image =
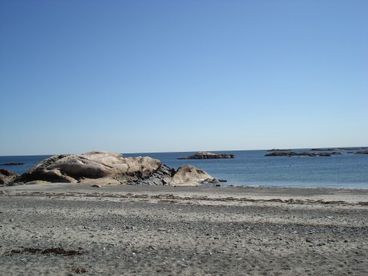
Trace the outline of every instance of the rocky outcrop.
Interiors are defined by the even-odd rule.
[[[233,154],[227,154],[206,152],[198,152],[193,155],[186,157],[177,158],[180,159],[216,159],[230,159],[235,157],[235,155]]]
[[[204,177],[200,177],[199,170],[208,178],[212,178],[199,169],[192,169],[187,172],[186,177],[180,178],[181,170],[176,171],[170,168],[156,159],[148,157],[124,157],[120,154],[103,152],[90,152],[85,154],[75,155],[55,155],[41,162],[29,171],[18,177],[15,181],[24,183],[38,181],[75,183],[104,184],[136,184],[159,185],[179,185],[187,183],[200,184]],[[184,182],[179,182],[181,178]]]
[[[20,176],[17,180],[23,182],[28,182],[37,180],[41,180],[51,182],[67,182],[72,183],[88,181],[88,179],[113,180],[120,183],[133,182],[137,180],[148,178],[160,170],[164,165],[158,160],[147,157],[138,157],[124,158],[121,154],[102,152],[90,152],[85,154],[75,155],[55,155],[43,161],[37,165],[28,172]]]
[[[0,169],[0,185],[5,185],[15,180],[18,175],[15,173],[4,169]]]
[[[204,171],[193,166],[189,165],[186,165],[181,167],[175,172],[173,176],[170,184],[174,186],[196,186],[200,184],[209,183],[218,183],[218,180],[208,174]]]
[[[333,155],[338,155],[342,153],[335,151],[330,152],[324,151],[320,152],[312,151],[308,151],[298,152],[287,150],[272,150],[265,154],[265,156],[282,157],[293,157],[298,156],[317,157],[329,157]]]
[[[368,149],[365,150],[357,151],[356,154],[368,154]]]

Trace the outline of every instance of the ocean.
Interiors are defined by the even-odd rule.
[[[217,153],[231,153],[235,155],[235,159],[192,160],[179,160],[176,158],[190,156],[192,152],[148,153],[124,154],[124,156],[150,156],[159,160],[171,167],[179,167],[185,164],[191,164],[200,168],[206,171],[214,177],[227,180],[225,185],[244,186],[258,186],[299,187],[323,187],[346,188],[368,188],[368,155],[364,154],[353,154],[343,150],[341,155],[334,155],[330,157],[265,157],[267,151],[259,150],[252,151],[214,151]],[[6,166],[0,165],[0,168],[11,170],[18,173],[22,173],[49,156],[0,156],[0,164],[11,162],[19,162],[25,164],[18,166]]]

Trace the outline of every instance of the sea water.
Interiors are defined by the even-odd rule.
[[[219,153],[231,153],[235,155],[234,159],[189,160],[178,160],[179,157],[185,157],[194,153],[190,152],[150,153],[123,154],[126,156],[150,156],[159,160],[171,167],[177,168],[185,164],[190,164],[198,167],[206,171],[214,177],[227,180],[225,185],[254,186],[308,187],[362,188],[368,188],[368,155],[360,154],[353,154],[343,150],[341,155],[335,155],[328,157],[265,157],[266,151],[236,151],[216,152]],[[22,173],[49,156],[1,156],[0,163],[17,162],[24,163],[24,165],[16,166],[0,166],[2,168],[14,171],[18,173]]]

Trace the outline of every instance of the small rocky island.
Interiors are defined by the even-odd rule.
[[[316,157],[329,157],[333,155],[340,155],[341,153],[342,152],[336,151],[323,150],[317,151],[317,149],[313,149],[309,151],[303,151],[299,152],[290,150],[284,150],[275,149],[268,151],[265,155],[265,156],[278,157],[293,157],[297,156]]]
[[[19,166],[24,165],[24,163],[18,162],[6,162],[8,163],[4,163],[0,164],[0,166]]]
[[[198,159],[230,159],[235,158],[235,155],[233,154],[215,153],[209,152],[199,152],[187,157],[182,157],[178,158],[179,160]]]
[[[120,154],[116,153],[100,152],[90,152],[83,154],[56,155],[42,161],[30,170],[20,176],[5,170],[1,170],[0,181],[4,184],[27,183],[47,182],[62,183],[85,183],[97,185],[114,184],[135,184],[158,185],[185,186],[196,186],[207,183],[219,183],[217,179],[211,176],[204,171],[193,166],[187,165],[181,167],[176,170],[167,166],[160,161],[149,157],[124,157]]]

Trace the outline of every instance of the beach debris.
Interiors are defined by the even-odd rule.
[[[93,184],[92,186],[91,184],[91,187],[98,188],[102,188],[102,185],[97,184]]]
[[[79,274],[86,273],[87,271],[87,269],[83,267],[74,267],[70,270],[74,273]]]
[[[14,249],[4,255],[11,255],[28,253],[33,254],[40,254],[47,255],[51,254],[67,256],[71,256],[82,255],[82,252],[80,251],[81,248],[78,250],[66,250],[60,247],[55,247],[57,248],[48,248],[44,249],[38,248],[30,248]]]

